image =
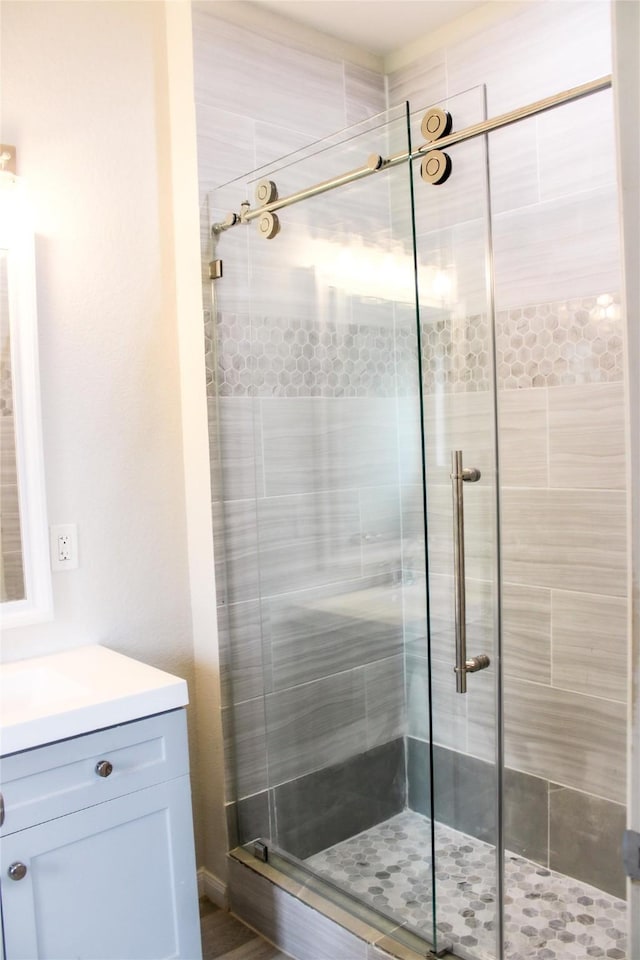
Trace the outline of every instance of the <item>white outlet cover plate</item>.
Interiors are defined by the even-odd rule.
[[[50,526],[50,546],[51,568],[53,572],[57,572],[65,570],[72,570],[78,568],[78,545],[77,524],[59,524]],[[69,555],[66,559],[60,559],[60,538],[67,538],[67,551]]]

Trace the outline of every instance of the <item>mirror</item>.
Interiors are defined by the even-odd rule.
[[[52,602],[40,409],[39,370],[38,365],[34,238],[25,186],[17,176],[3,170],[0,174],[0,620],[3,628],[30,624],[52,617]]]

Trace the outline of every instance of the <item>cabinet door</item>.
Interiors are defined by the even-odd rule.
[[[24,830],[3,839],[0,862],[6,960],[200,960],[201,954],[189,782],[186,776]],[[9,879],[9,865],[20,862],[28,868],[22,880]]]

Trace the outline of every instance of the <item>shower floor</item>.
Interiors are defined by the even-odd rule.
[[[563,960],[593,958],[628,960],[626,940],[626,904],[606,893],[508,852],[505,865],[505,960]],[[407,810],[373,828],[310,857],[306,862],[329,880],[386,913],[401,919],[430,940],[432,917],[431,892],[430,821],[421,815]],[[436,827],[437,869],[437,927],[461,957],[495,959],[495,847],[437,823]]]

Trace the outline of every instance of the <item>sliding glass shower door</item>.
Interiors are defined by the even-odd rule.
[[[433,815],[437,946],[447,939],[461,955],[491,958],[500,955],[500,858],[499,667],[499,569],[496,486],[495,385],[487,155],[484,137],[448,147],[452,170],[449,180],[435,187],[422,181],[415,163],[415,214],[424,424],[427,572],[429,588],[429,636],[413,639],[407,648],[408,730],[408,781],[410,810]],[[456,131],[485,119],[483,88],[476,88],[446,101]],[[423,710],[425,677],[431,680],[430,726]],[[411,115],[414,131],[418,131],[425,111]],[[430,754],[432,781],[425,779]]]
[[[218,411],[224,501],[218,506],[226,553],[225,621],[229,638],[227,735],[233,742],[238,841],[318,878],[362,908],[375,911],[383,930],[414,929],[433,943],[435,914],[430,816],[419,814],[419,847],[411,834],[406,757],[407,705],[405,682],[408,648],[428,636],[423,507],[423,456],[412,207],[407,112],[402,108],[371,120],[215,193],[212,219],[220,221],[244,199],[306,196],[270,217],[217,233],[216,255],[224,260],[223,279],[216,282]],[[307,188],[358,169],[364,177],[315,195]],[[405,153],[404,163],[374,173],[377,159]],[[426,681],[419,710],[428,718],[429,692]],[[430,780],[429,755],[421,759],[420,779]]]
[[[211,214],[223,278],[215,282],[216,413],[222,499],[213,505],[225,554],[221,622],[227,640],[225,725],[236,791],[228,797],[239,843],[349,897],[356,910],[374,910],[383,931],[494,960],[499,932],[499,794],[497,682],[498,624],[494,386],[486,161],[482,140],[450,148],[453,173],[448,183],[425,183],[407,161],[375,172],[378,160],[410,152],[410,120],[404,109],[388,113],[216,191]],[[483,92],[475,89],[448,102],[456,129],[483,118]],[[232,217],[291,196],[298,201],[234,227]],[[345,175],[343,185],[329,189],[309,189]]]

